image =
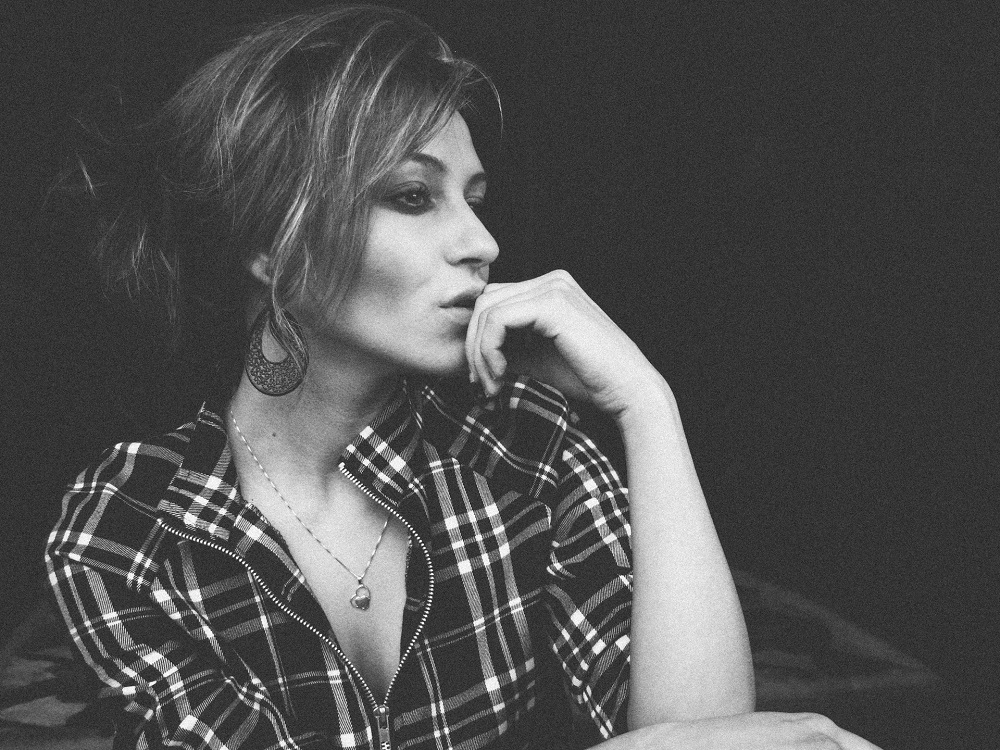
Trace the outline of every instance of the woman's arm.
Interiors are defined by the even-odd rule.
[[[875,745],[856,735],[842,729],[825,716],[809,713],[779,713],[759,712],[726,717],[660,724],[630,731],[595,746],[594,750],[880,750]]]
[[[523,283],[490,285],[477,303],[467,340],[467,354],[472,374],[490,394],[495,392],[512,356],[512,369],[533,375],[570,395],[589,401],[616,420],[623,434],[629,478],[634,568],[629,724],[632,728],[658,722],[734,714],[753,710],[753,679],[746,633],[734,586],[692,464],[672,394],[666,384],[637,347],[565,272],[557,271]],[[503,346],[509,330],[529,330],[533,335],[525,351]]]
[[[577,398],[585,399],[616,420],[624,440],[628,467],[633,554],[633,588],[629,731],[600,745],[607,750],[803,750],[821,747],[842,750],[879,750],[875,746],[816,714],[752,713],[754,698],[750,654],[741,609],[691,459],[672,392],[635,345],[565,272],[557,271],[523,283],[491,285],[477,302],[465,345],[471,376],[491,395],[508,368],[531,375]],[[504,347],[509,330],[530,330],[526,348]]]
[[[739,600],[692,461],[673,394],[658,373],[649,366],[647,387],[636,390],[631,403],[618,415],[627,461],[634,561],[629,726],[637,728],[661,722],[731,715],[754,710],[754,681],[749,645]]]

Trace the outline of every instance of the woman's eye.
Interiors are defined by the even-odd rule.
[[[430,208],[431,202],[431,198],[429,192],[424,187],[414,187],[396,191],[389,196],[390,203],[398,209],[408,213],[418,213]]]
[[[480,214],[486,209],[486,200],[485,196],[474,196],[466,199],[467,204],[471,207],[476,214]]]

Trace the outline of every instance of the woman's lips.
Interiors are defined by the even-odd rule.
[[[441,305],[447,308],[454,308],[456,307],[471,310],[474,306],[477,299],[482,294],[483,288],[475,288],[466,290],[456,295]]]
[[[467,307],[458,305],[452,305],[443,308],[449,316],[466,324],[468,324],[471,319],[473,311],[471,306]]]

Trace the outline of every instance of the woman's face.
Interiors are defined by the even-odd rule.
[[[476,213],[486,195],[486,178],[464,119],[456,113],[425,147],[397,167],[372,212],[369,233],[361,267],[345,299],[310,345],[310,356],[325,353],[343,363],[346,356],[377,373],[415,371],[439,375],[456,372],[465,366],[464,341],[474,301],[487,283],[489,264],[498,256],[498,246]]]

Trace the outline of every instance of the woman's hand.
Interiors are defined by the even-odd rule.
[[[494,395],[499,387],[499,381],[509,370],[534,377],[559,389],[566,395],[589,402],[612,417],[619,417],[629,406],[641,404],[651,388],[663,387],[662,379],[635,344],[579,286],[566,271],[558,270],[524,282],[490,284],[476,302],[466,339],[466,352],[472,380],[481,384],[488,395]]]
[[[601,750],[880,750],[876,746],[862,738],[839,727],[827,717],[810,713],[777,713],[759,712],[726,717],[656,725],[626,733],[597,746]]]

